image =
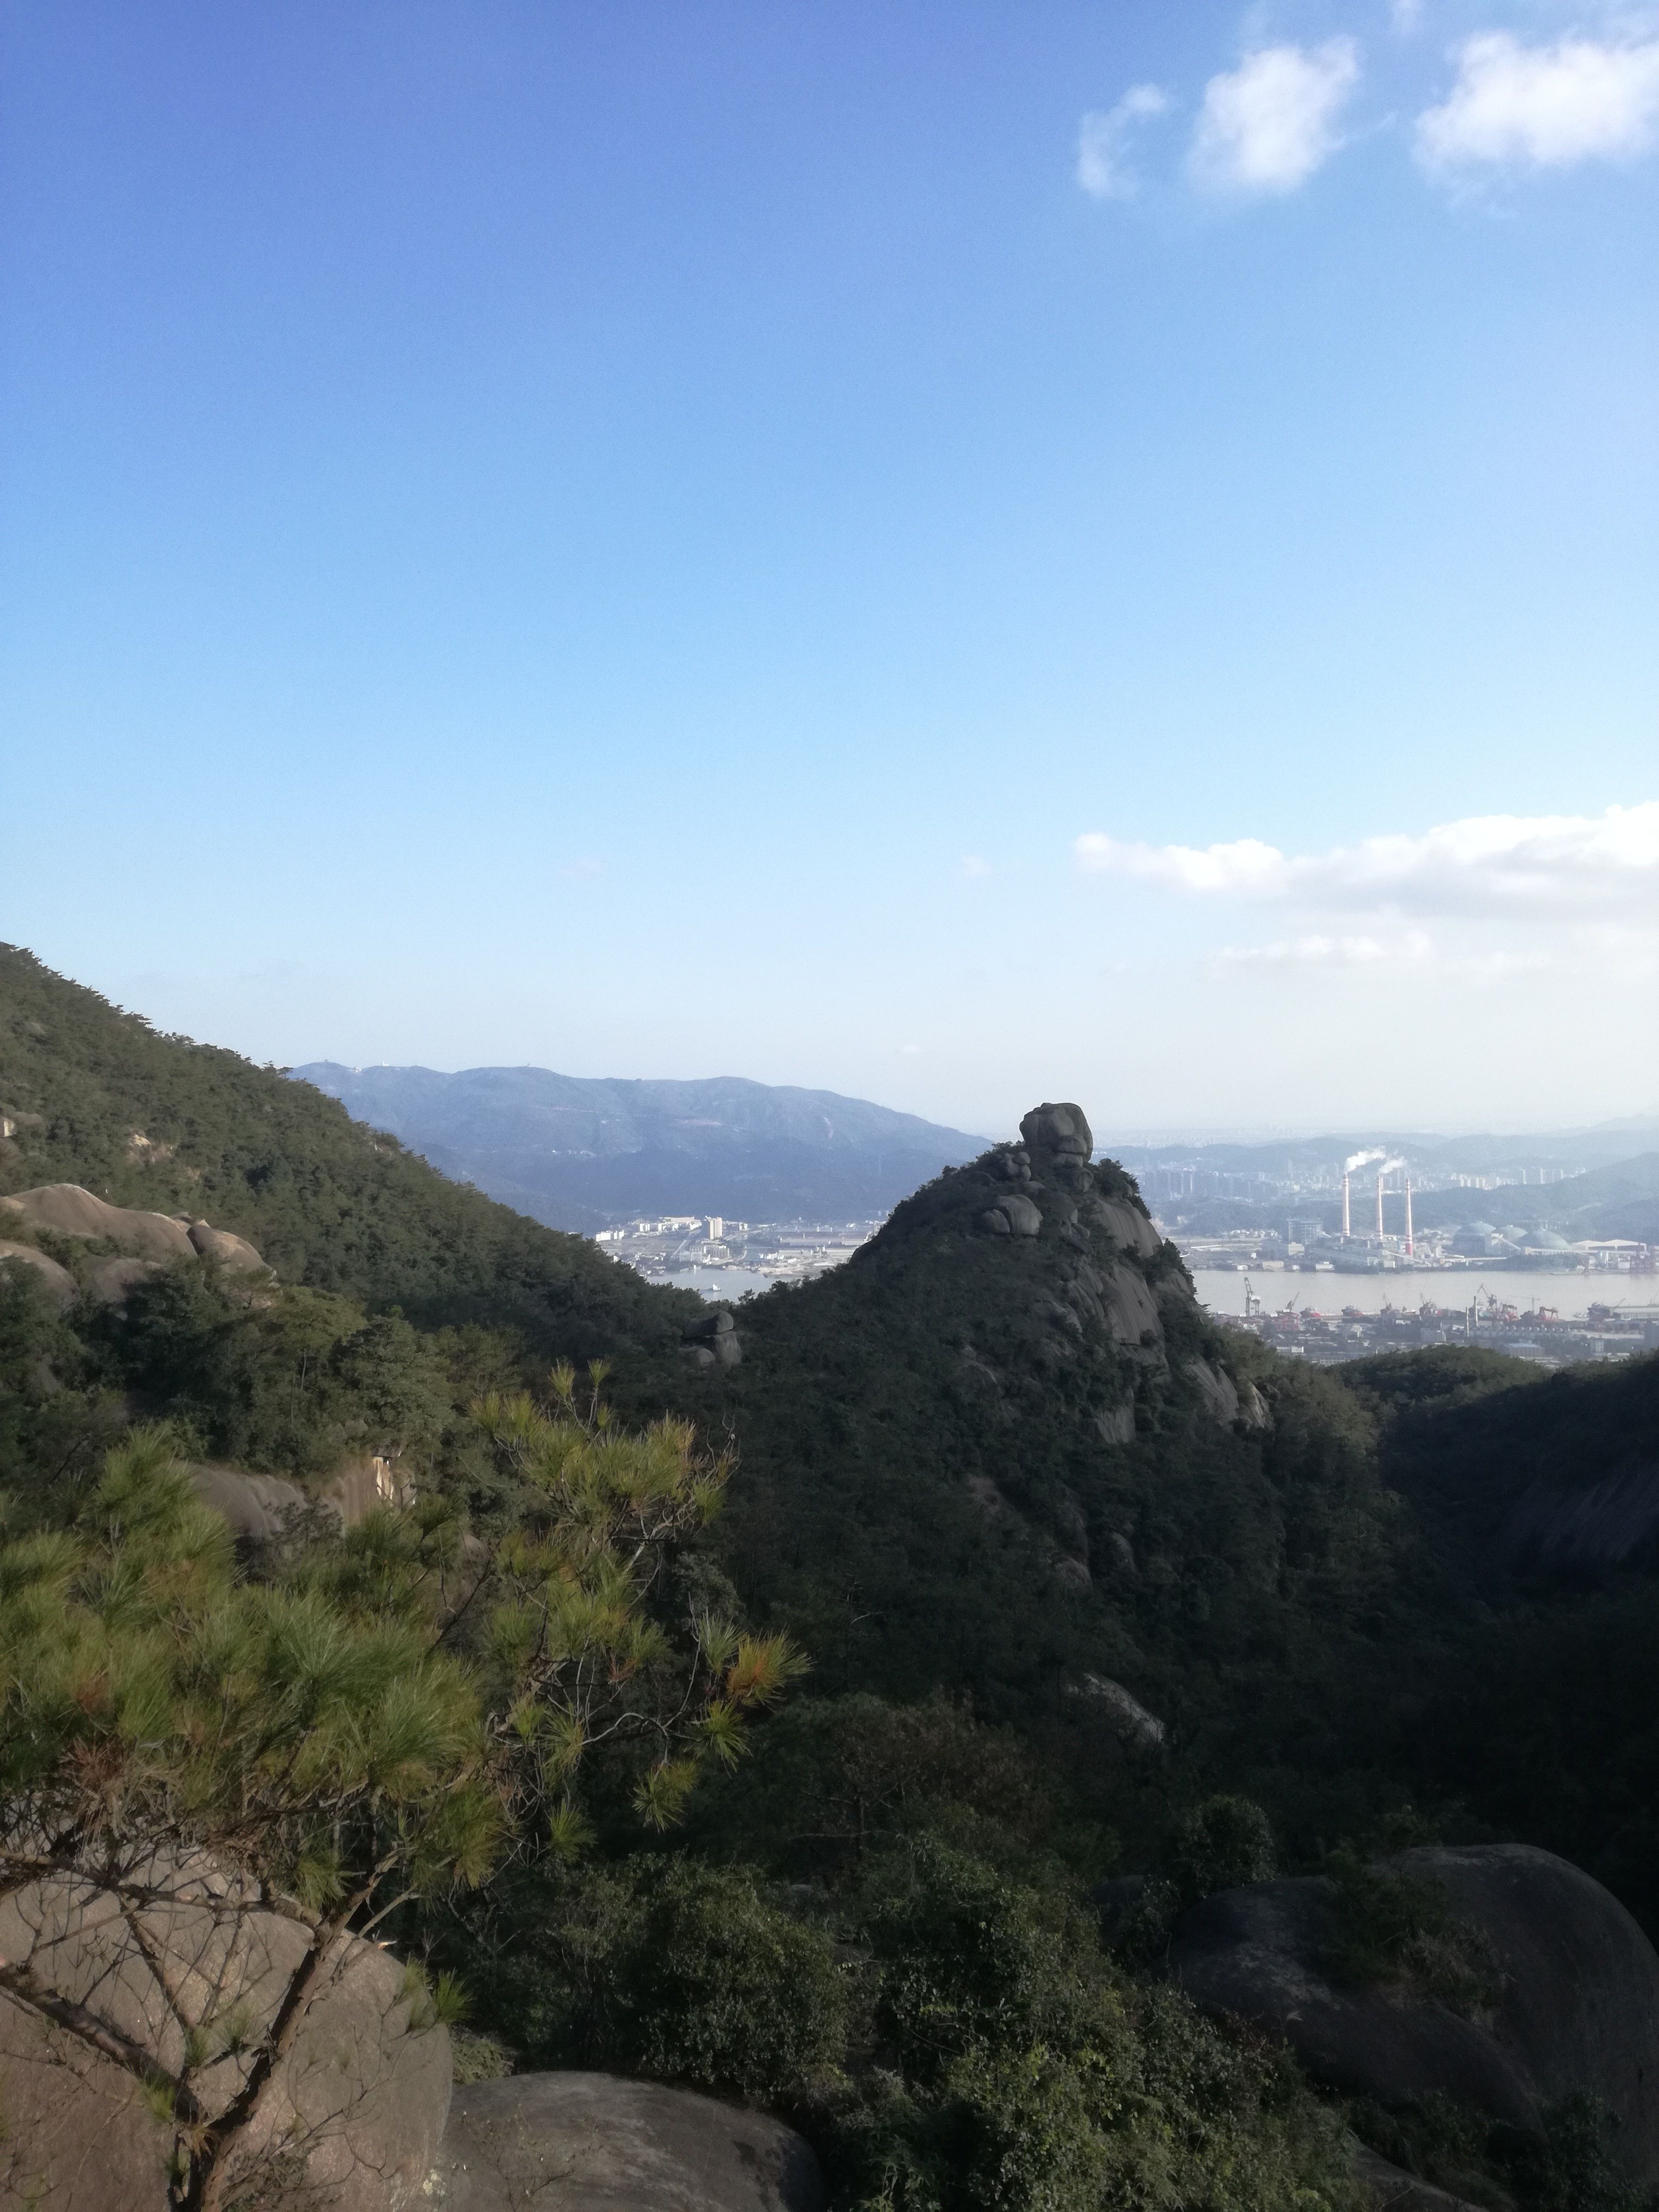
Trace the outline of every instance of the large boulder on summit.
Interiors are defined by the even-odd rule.
[[[132,1887],[148,1899],[126,1909],[106,1890],[71,1875],[56,1875],[0,1899],[0,1960],[69,2004],[69,2025],[55,2025],[22,1999],[0,1991],[0,2201],[48,2212],[128,2212],[163,2203],[173,2132],[157,2120],[133,2074],[97,2047],[135,2046],[172,2071],[182,2063],[187,2029],[241,2016],[257,2031],[272,2017],[309,1941],[300,1921],[236,1895],[238,1876],[204,1860],[160,1854],[132,1870]],[[417,2203],[445,2125],[453,2067],[448,2037],[441,2026],[415,2029],[401,1966],[374,1943],[348,1938],[302,2016],[264,2107],[254,2118],[231,2167],[250,2187],[271,2160],[288,2166],[306,2202],[326,2203],[333,2212],[397,2212]],[[193,2077],[199,2106],[209,2117],[223,2112],[242,2085],[253,2054],[235,2044]]]
[[[1585,1872],[1548,1852],[1522,1844],[1413,1850],[1382,1863],[1382,1869],[1440,1884],[1455,1921],[1476,1937],[1490,1963],[1492,1998],[1476,2019],[1408,1987],[1358,1987],[1339,1979],[1332,1964],[1341,1931],[1338,1892],[1322,1879],[1275,1881],[1221,1892],[1204,1900],[1179,1923],[1168,1955],[1168,1974],[1205,2008],[1243,2019],[1286,2039],[1317,2081],[1397,2109],[1446,2095],[1498,2123],[1536,2131],[1548,2107],[1576,2092],[1591,2094],[1612,2115],[1614,2151],[1633,2179],[1647,2186],[1659,2181],[1659,1956],[1626,1909]]]
[[[34,1230],[46,1229],[64,1236],[110,1243],[119,1253],[159,1261],[194,1257],[194,1248],[183,1224],[167,1215],[114,1206],[77,1185],[61,1183],[43,1186],[0,1199],[0,1210],[9,1210]]]
[[[425,2185],[423,2202],[449,2212],[506,2212],[532,2204],[538,2212],[820,2212],[827,2197],[816,2156],[803,2139],[780,2122],[685,2091],[596,2073],[531,2074],[457,2087],[436,2164]]]
[[[1074,1103],[1045,1103],[1024,1115],[1020,1126],[1021,1136],[1030,1152],[1086,1165],[1092,1157],[1093,1143],[1090,1125],[1081,1109]]]

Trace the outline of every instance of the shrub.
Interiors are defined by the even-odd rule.
[[[784,2103],[801,2095],[839,2064],[846,2051],[848,1992],[827,1936],[780,1910],[746,1875],[688,1862],[638,1858],[609,1868],[537,1880],[539,1910],[525,1890],[514,1898],[512,1918],[521,1936],[501,1964],[500,1994],[511,2017],[501,2023],[533,2065],[586,2065],[675,2081],[752,2101]]]

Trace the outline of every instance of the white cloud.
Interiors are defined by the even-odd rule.
[[[979,854],[964,855],[959,864],[961,875],[965,878],[977,880],[989,878],[994,872],[990,864]]]
[[[1340,144],[1336,121],[1358,80],[1358,47],[1351,38],[1337,38],[1311,50],[1288,44],[1263,49],[1247,57],[1237,70],[1209,80],[1189,155],[1189,169],[1195,181],[1211,189],[1285,192],[1304,184]]]
[[[1659,921],[1659,800],[1588,817],[1479,816],[1439,825],[1419,835],[1380,836],[1321,854],[1290,855],[1260,841],[1247,839],[1198,848],[1120,842],[1099,832],[1078,837],[1073,851],[1079,868],[1158,883],[1188,893],[1226,895],[1251,901],[1280,901],[1346,915],[1510,915],[1522,919],[1596,914],[1620,915],[1645,927]]]
[[[1562,167],[1586,160],[1633,158],[1650,149],[1659,132],[1659,42],[1607,44],[1570,36],[1550,46],[1525,47],[1508,31],[1472,37],[1458,51],[1458,76],[1447,101],[1420,114],[1416,125],[1416,154],[1425,167],[1443,171],[1480,166]]]
[[[1392,27],[1401,35],[1409,35],[1419,27],[1423,11],[1423,0],[1392,0],[1390,14]]]
[[[1309,966],[1362,967],[1390,962],[1399,964],[1420,963],[1434,955],[1434,942],[1425,933],[1415,932],[1401,939],[1389,941],[1371,936],[1312,934],[1255,946],[1224,948],[1219,957],[1228,963]]]
[[[1133,198],[1139,190],[1139,179],[1128,163],[1130,144],[1139,125],[1166,112],[1169,102],[1165,94],[1156,85],[1144,84],[1132,88],[1110,110],[1086,112],[1080,127],[1076,178],[1082,189],[1096,198],[1123,199]]]

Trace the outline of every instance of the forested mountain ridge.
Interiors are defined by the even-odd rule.
[[[865,1218],[883,1212],[944,1167],[973,1157],[985,1141],[900,1112],[833,1093],[732,1079],[626,1081],[574,1079],[537,1067],[478,1067],[448,1074],[418,1066],[352,1068],[322,1061],[290,1071],[344,1103],[356,1117],[398,1135],[447,1173],[462,1177],[537,1218],[562,1227],[590,1230],[628,1213],[714,1213],[760,1220]]]
[[[394,1304],[429,1326],[467,1321],[510,1325],[533,1342],[576,1358],[609,1353],[625,1345],[675,1342],[695,1303],[685,1294],[649,1287],[577,1237],[552,1231],[447,1180],[391,1137],[366,1128],[321,1093],[224,1049],[167,1035],[48,969],[26,950],[0,946],[0,1112],[14,1127],[0,1145],[0,1193],[68,1180],[118,1204],[211,1218],[216,1225],[248,1237],[285,1280],[344,1294],[374,1308]]]

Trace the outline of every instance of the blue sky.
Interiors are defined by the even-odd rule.
[[[9,827],[0,842],[0,933],[158,1021],[274,1060],[538,1062],[585,1074],[744,1074],[834,1087],[994,1131],[1039,1096],[1078,1096],[1101,1125],[1589,1121],[1659,1103],[1659,11],[1518,0],[1282,4],[740,4],[14,5],[0,19],[1,708]]]

